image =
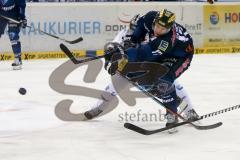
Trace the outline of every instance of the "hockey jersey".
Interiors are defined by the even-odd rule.
[[[0,0],[0,13],[3,15],[12,17],[13,16],[19,18],[25,18],[25,13],[26,1],[24,0]]]

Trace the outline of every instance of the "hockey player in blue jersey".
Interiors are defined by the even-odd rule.
[[[18,70],[21,69],[22,64],[21,55],[21,44],[19,38],[20,27],[25,28],[27,25],[27,21],[25,15],[25,10],[26,4],[25,0],[0,0],[0,15],[14,19],[21,22],[19,23],[21,24],[17,24],[8,20],[7,20],[0,16],[0,38],[2,34],[3,35],[6,28],[8,25],[8,34],[12,47],[12,48],[14,55],[14,61],[12,64],[12,66],[14,70]]]
[[[168,73],[164,77],[160,77],[163,75],[154,75],[157,77],[159,76],[158,81],[153,83],[158,84],[159,91],[154,90],[154,94],[159,98],[163,100],[162,101],[167,108],[174,112],[177,112],[177,108],[183,103],[182,99],[177,96],[176,89],[177,86],[174,85],[175,80],[189,67],[193,56],[194,50],[192,38],[187,32],[185,28],[175,22],[175,14],[165,9],[160,12],[155,11],[151,11],[141,17],[140,16],[136,16],[130,26],[130,31],[132,28],[132,32],[126,37],[131,37],[122,43],[124,47],[128,49],[123,53],[121,48],[119,48],[119,52],[106,56],[105,67],[111,75],[114,75],[118,69],[118,62],[115,58],[114,63],[112,63],[112,58],[115,57],[119,57],[119,62],[123,56],[116,56],[116,54],[127,55],[128,62],[156,62],[161,64],[165,66],[169,69]],[[96,106],[91,110],[86,112],[85,115],[89,119],[94,117],[99,114],[104,107],[104,103],[108,104],[112,97],[117,94],[112,85],[108,86],[106,91],[112,94],[109,96],[102,95],[103,100],[98,102]],[[167,126],[171,125],[178,122],[178,118],[174,114],[167,112],[166,116],[167,122]],[[197,113],[196,113],[192,107],[191,107],[186,110],[186,119],[194,119],[198,117]],[[110,43],[109,46],[106,46],[106,50],[116,48],[120,46],[114,43]],[[162,92],[162,90],[166,90],[168,88],[172,88],[166,92]],[[136,47],[128,48],[130,44]],[[147,39],[146,43],[141,43]],[[162,87],[166,87],[165,89]]]

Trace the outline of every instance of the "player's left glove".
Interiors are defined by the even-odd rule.
[[[27,27],[27,19],[25,18],[19,18],[20,26],[20,27],[25,28]]]
[[[109,44],[105,45],[105,62],[104,66],[105,70],[107,70],[110,75],[115,75],[117,70],[122,71],[125,66],[127,63],[128,62],[127,57],[124,53],[124,50],[122,46],[117,43],[107,43]]]

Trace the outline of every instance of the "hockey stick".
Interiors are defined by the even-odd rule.
[[[98,59],[102,58],[106,55],[97,56],[95,57],[91,57],[86,59],[77,60],[74,56],[72,52],[63,44],[60,44],[60,48],[67,56],[74,64],[78,64],[87,62]]]
[[[142,87],[136,83],[132,82],[128,77],[123,75],[118,72],[118,74],[122,76],[123,78],[127,79],[129,83],[133,84],[134,86],[138,88],[144,93],[148,96],[150,97],[156,102],[165,108],[166,110],[175,115],[184,121],[186,121],[186,119],[179,114],[172,111],[166,107],[164,105],[161,101],[149,92],[147,91]],[[97,59],[101,56],[96,57],[88,58],[90,59],[81,60],[77,60],[74,56],[73,54],[65,45],[61,44],[60,46],[62,50],[70,59],[74,64],[77,64],[90,61],[96,59]],[[210,129],[215,128],[216,124],[219,125],[222,123],[220,122],[219,122],[215,124],[206,126],[202,126],[196,125],[190,121],[188,121],[186,122],[190,124],[197,129],[201,130],[204,129]]]
[[[90,61],[100,59],[105,57],[106,55],[114,53],[118,50],[117,49],[111,50],[113,51],[108,52],[103,55],[92,57],[85,59],[81,59],[79,60],[75,58],[73,54],[64,44],[60,44],[60,48],[67,56],[71,61],[75,64],[85,63]]]
[[[182,116],[178,113],[176,112],[174,112],[166,107],[160,100],[149,92],[147,91],[142,87],[136,83],[132,82],[128,77],[121,75],[122,76],[126,79],[127,79],[129,83],[130,83],[139,89],[145,94],[150,97],[156,102],[166,109],[166,110],[172,114],[176,115],[178,117],[188,124],[190,124],[195,128],[199,130],[213,129],[214,128],[218,127],[222,125],[222,122],[220,122],[210,125],[203,126],[197,125],[193,123],[191,122],[193,121],[188,121]],[[200,120],[199,118],[198,120]]]
[[[187,121],[183,121],[185,122],[181,122],[173,125],[169,127],[164,127],[159,129],[151,130],[144,129],[140,127],[130,123],[125,123],[124,126],[126,128],[139,133],[145,135],[149,135],[157,133],[168,130],[174,128],[184,125],[188,123]],[[235,110],[236,109],[240,109],[240,105],[236,105],[236,106],[231,107],[219,110],[220,111],[217,111],[203,115],[198,119],[193,121],[190,122],[193,122],[198,121],[203,119],[215,116],[221,114],[231,111]],[[217,123],[215,128],[220,126],[222,125],[221,121],[220,123]]]
[[[82,41],[83,39],[84,38],[80,37],[78,39],[71,41],[61,38],[55,35],[53,35],[49,33],[43,31],[39,29],[34,28],[34,27],[26,25],[28,26],[25,26],[31,29],[33,29],[33,31],[37,31],[44,34],[54,38],[57,39],[64,41],[70,44],[74,44]],[[5,19],[13,22],[17,24],[20,24],[20,22],[14,19],[1,15],[0,16]]]

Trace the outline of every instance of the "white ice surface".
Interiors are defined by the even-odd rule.
[[[114,160],[204,160],[239,160],[240,156],[240,110],[229,112],[201,122],[203,124],[209,124],[220,121],[224,122],[223,126],[213,130],[204,131],[200,131],[188,126],[179,127],[179,133],[171,135],[165,132],[149,136],[144,136],[125,129],[119,115],[126,112],[135,113],[140,109],[145,113],[153,113],[162,108],[150,99],[138,99],[136,107],[129,107],[122,100],[114,111],[102,117],[92,121],[84,122],[65,122],[60,120],[55,116],[54,111],[55,105],[63,99],[73,99],[74,103],[71,110],[77,113],[94,104],[96,100],[85,97],[59,94],[51,89],[48,83],[49,77],[53,70],[67,60],[48,60],[44,61],[24,61],[24,70],[18,71],[11,71],[10,62],[0,62],[0,160]],[[190,68],[179,80],[185,87],[188,91],[198,113],[203,114],[235,105],[240,104],[240,54],[232,55],[196,55]],[[107,85],[109,79],[107,74],[103,69],[95,83],[89,84],[84,84],[82,78],[86,68],[82,67],[70,74],[66,82],[70,84],[81,85],[102,89]],[[149,129],[162,127],[165,122],[146,122],[140,121],[135,123],[141,126]],[[19,87],[23,87],[27,89],[27,93],[24,97],[18,93]]]

